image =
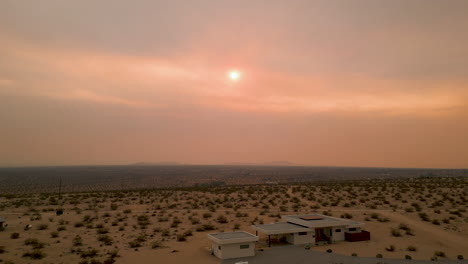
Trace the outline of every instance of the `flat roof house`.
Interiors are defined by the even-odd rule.
[[[277,240],[284,242],[297,245],[298,244],[314,244],[331,243],[335,241],[362,241],[370,239],[370,233],[362,230],[363,223],[317,214],[308,214],[306,215],[290,215],[282,216],[283,222],[280,222],[271,224],[253,225],[253,229],[268,236],[268,243],[271,247],[272,235],[275,242]]]
[[[229,232],[208,234],[208,238],[212,241],[212,253],[217,257],[221,259],[225,259],[255,256],[255,244],[258,240],[258,236],[256,236],[247,232],[239,231],[241,232]]]

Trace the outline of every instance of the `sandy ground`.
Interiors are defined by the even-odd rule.
[[[418,187],[402,193],[402,197],[396,199],[397,187],[373,190],[368,190],[369,195],[362,194],[367,187],[354,186],[352,190],[347,186],[336,187],[322,186],[250,186],[224,187],[209,191],[185,191],[123,192],[65,194],[57,206],[57,195],[36,195],[24,197],[0,197],[0,216],[7,220],[8,226],[0,235],[0,245],[4,252],[0,254],[1,263],[113,263],[155,263],[221,263],[209,253],[210,243],[206,237],[207,233],[229,231],[239,229],[254,233],[251,224],[279,222],[278,215],[327,211],[337,218],[346,213],[351,214],[352,220],[366,223],[365,230],[371,231],[371,240],[363,242],[340,242],[331,245],[315,246],[313,250],[324,251],[330,248],[335,253],[349,256],[353,253],[363,257],[373,257],[381,253],[385,258],[402,259],[409,254],[413,259],[428,260],[434,256],[435,250],[445,253],[444,259],[457,259],[458,254],[468,258],[468,221],[466,215],[466,181],[453,188],[437,188],[437,193],[425,188]],[[25,245],[25,240],[33,238],[44,244],[40,251],[46,255],[41,259],[32,259],[22,255],[33,250],[31,245]],[[412,203],[418,203],[421,211],[406,212]],[[412,235],[408,235],[398,227],[402,223],[410,228]],[[92,249],[98,250],[95,256],[87,257],[82,254]],[[59,207],[65,208],[64,215],[56,216],[54,210]],[[419,212],[425,212],[432,221],[422,221]],[[433,203],[444,198],[450,200],[434,208]],[[82,245],[72,245],[76,235],[81,237]],[[332,201],[341,196],[340,204],[333,206],[327,201]],[[215,230],[201,230],[201,225],[212,225]],[[97,238],[103,235],[112,241],[107,244]],[[400,230],[401,236],[396,237],[391,234],[392,229]],[[131,243],[138,239],[142,239],[137,247],[131,247]],[[180,236],[187,232],[192,234],[185,237],[184,241],[178,241]],[[25,224],[33,225],[32,229],[24,231]],[[391,244],[396,248],[393,252],[386,250]],[[407,251],[408,246],[416,247],[416,251]],[[227,223],[220,221],[219,216],[225,216]],[[434,218],[440,220],[438,225],[431,223]],[[156,240],[159,246],[152,250],[152,245]],[[112,251],[117,251],[118,257],[111,257]],[[12,233],[19,233],[19,238],[12,238]],[[261,236],[260,249],[266,238]],[[449,219],[447,224],[441,219]],[[38,230],[42,224],[44,230]],[[54,231],[58,237],[52,237]]]

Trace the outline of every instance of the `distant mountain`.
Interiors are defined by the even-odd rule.
[[[259,165],[259,163],[255,163],[241,162],[234,162],[230,163],[226,163],[221,165],[226,165],[241,166],[250,166]]]
[[[271,166],[295,166],[297,165],[288,161],[273,161],[271,162],[265,162],[264,165]]]
[[[296,166],[298,165],[288,161],[271,161],[269,162],[258,163],[240,162],[226,163],[225,165],[244,166]]]
[[[136,162],[138,163],[128,164],[131,166],[170,166],[187,165],[179,162]]]
[[[298,165],[288,161],[272,161],[268,162],[235,162],[222,164],[220,165],[241,166],[298,166]],[[178,162],[170,161],[168,162],[138,162],[130,164],[128,165],[131,166],[175,166],[190,165],[192,164]]]

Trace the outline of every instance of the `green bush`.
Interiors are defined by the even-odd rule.
[[[161,241],[157,240],[155,242],[154,240],[151,244],[151,248],[153,249],[156,249],[161,247]]]
[[[24,244],[27,245],[33,246],[31,247],[34,249],[40,249],[44,247],[44,243],[40,242],[36,239],[29,239],[25,240]]]
[[[41,224],[38,226],[38,230],[44,230],[48,229],[48,225],[46,224]]]
[[[343,214],[339,217],[347,219],[351,219],[354,217],[352,215],[348,213],[345,213]]]
[[[23,257],[28,257],[32,259],[41,259],[47,256],[46,255],[46,254],[42,252],[42,251],[38,249],[34,249],[33,251],[29,251],[23,254]]]
[[[390,245],[390,246],[385,248],[386,250],[390,252],[394,252],[395,250],[395,246],[394,245]]]
[[[430,222],[430,220],[429,216],[425,213],[422,213],[422,212],[418,214],[421,219],[422,220],[428,222]]]
[[[177,235],[177,241],[182,242],[182,241],[186,241],[186,235],[184,234],[181,234]]]
[[[227,218],[223,215],[219,215],[217,218],[217,222],[220,223],[226,223],[228,222]]]
[[[417,248],[415,246],[411,246],[411,245],[407,247],[408,252],[409,251],[413,251],[413,252],[417,251]]]
[[[82,238],[78,235],[76,235],[73,240],[72,242],[73,246],[82,246],[83,244]]]
[[[111,245],[113,244],[113,240],[110,236],[106,235],[99,235],[97,238],[98,241],[102,242],[106,245]]]
[[[92,248],[81,252],[80,255],[81,258],[92,258],[98,255],[98,251],[96,249]]]
[[[401,237],[401,234],[399,230],[395,229],[392,228],[391,231],[391,235],[395,237]]]

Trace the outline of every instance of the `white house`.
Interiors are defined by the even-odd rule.
[[[216,256],[221,259],[225,259],[255,256],[255,244],[258,240],[258,236],[245,232],[241,231],[239,232],[229,232],[208,234],[208,238],[212,241],[212,253]]]
[[[282,216],[283,222],[269,224],[255,225],[252,226],[253,229],[268,236],[268,243],[270,247],[272,240],[277,241],[286,242],[292,244],[309,244],[331,243],[335,241],[341,241],[345,240],[350,241],[361,241],[370,239],[370,233],[362,230],[363,223],[317,214],[308,214],[306,215],[292,215]]]

